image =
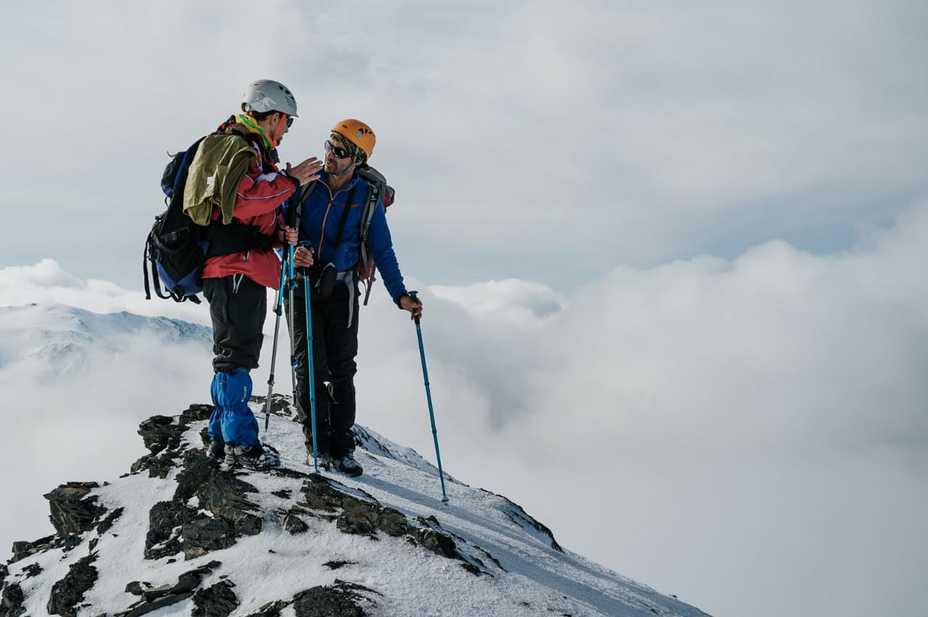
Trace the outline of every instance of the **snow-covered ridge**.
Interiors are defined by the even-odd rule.
[[[0,306],[0,368],[19,362],[33,362],[58,375],[76,370],[83,366],[91,352],[109,354],[123,352],[133,337],[150,336],[164,344],[190,343],[208,345],[211,339],[210,330],[206,327],[171,318],[139,316],[125,311],[104,314],[59,304],[33,304],[17,306]]]
[[[3,602],[0,617],[49,614],[82,616],[194,615],[227,616],[501,616],[704,616],[701,611],[620,576],[560,547],[549,529],[507,498],[446,478],[450,504],[442,504],[437,472],[422,456],[362,427],[356,427],[357,455],[366,473],[355,480],[331,473],[313,474],[305,462],[303,437],[288,398],[276,395],[266,440],[279,448],[284,466],[271,472],[224,469],[204,456],[203,436],[209,405],[194,405],[176,417],[156,416],[142,423],[139,431],[151,453],[133,464],[130,472],[107,484],[68,483],[48,494],[56,535],[13,545],[13,558],[0,569]]]

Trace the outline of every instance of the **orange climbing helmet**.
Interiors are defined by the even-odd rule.
[[[361,121],[356,119],[347,119],[339,122],[332,128],[331,132],[339,135],[357,147],[365,156],[365,160],[371,157],[376,141],[376,137],[373,131],[368,125]]]

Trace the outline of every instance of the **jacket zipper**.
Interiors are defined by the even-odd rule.
[[[329,198],[326,210],[323,217],[320,235],[320,239],[316,255],[317,258],[321,258],[323,246],[325,238],[325,230],[328,216],[331,209],[334,204],[335,197],[340,193],[348,189],[348,187],[340,189],[333,195],[330,188],[324,182],[323,185],[329,193]],[[346,203],[344,207],[350,207],[350,204]]]

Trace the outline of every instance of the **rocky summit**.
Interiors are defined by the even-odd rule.
[[[355,426],[356,455],[366,472],[356,479],[333,473],[316,473],[306,465],[302,434],[288,397],[274,396],[269,432],[261,437],[280,450],[283,466],[266,472],[227,467],[206,456],[204,427],[212,409],[210,405],[193,405],[176,416],[156,415],[141,423],[138,431],[149,453],[133,463],[128,473],[106,482],[67,482],[46,494],[54,534],[35,540],[14,542],[7,565],[0,565],[0,617],[55,615],[74,617],[135,617],[148,614],[203,617],[512,616],[704,616],[701,611],[623,577],[562,548],[548,528],[505,497],[470,487],[446,474],[449,503],[442,503],[437,470],[419,455],[361,426]],[[255,397],[252,409],[261,410],[263,401]]]

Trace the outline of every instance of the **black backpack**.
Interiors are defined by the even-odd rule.
[[[252,249],[267,250],[271,248],[273,239],[260,234],[257,228],[234,221],[226,226],[216,220],[205,226],[197,225],[183,210],[184,188],[189,168],[203,139],[201,138],[186,150],[173,154],[162,175],[161,185],[167,207],[164,212],[156,217],[145,243],[142,266],[146,299],[151,299],[151,286],[159,298],[201,303],[197,296],[202,290],[202,269],[207,258],[231,254]]]
[[[146,241],[143,256],[143,270],[146,299],[151,299],[149,271],[156,295],[160,298],[182,302],[188,299],[195,303],[201,302],[197,296],[202,288],[201,274],[206,252],[206,227],[198,226],[183,212],[183,193],[189,167],[201,143],[202,138],[186,150],[173,155],[162,176],[161,186],[165,196],[166,210],[157,216]]]

